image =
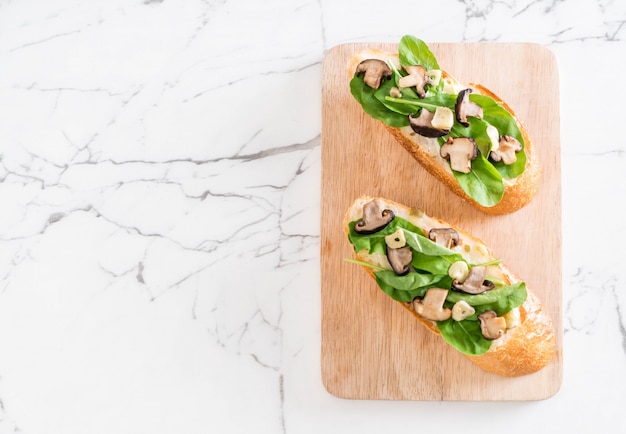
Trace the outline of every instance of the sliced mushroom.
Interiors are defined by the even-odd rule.
[[[490,156],[492,160],[497,162],[502,161],[505,165],[509,165],[515,163],[517,158],[516,153],[521,151],[522,147],[520,142],[515,138],[508,135],[503,135],[499,140],[497,149],[491,151]]]
[[[413,307],[416,313],[425,318],[434,321],[443,321],[449,319],[452,314],[451,310],[448,308],[442,308],[448,293],[448,289],[434,288],[429,288],[422,300],[417,299],[413,301]]]
[[[452,318],[456,321],[461,321],[475,314],[475,308],[470,305],[464,300],[459,300],[461,301],[456,302],[452,308]]]
[[[398,80],[398,86],[402,88],[415,87],[417,93],[420,98],[425,98],[425,92],[424,87],[428,80],[425,68],[420,65],[413,65],[411,66],[404,66],[403,68],[409,75],[403,77]]]
[[[462,283],[454,279],[453,284],[454,288],[469,294],[479,294],[495,288],[495,284],[489,280],[485,280],[486,274],[486,267],[480,266],[475,266],[470,269],[469,275]]]
[[[469,126],[469,122],[467,120],[467,116],[476,117],[482,120],[483,116],[483,109],[478,105],[474,103],[469,100],[469,94],[473,91],[470,87],[459,92],[457,99],[455,108],[457,121],[465,127]]]
[[[432,228],[429,232],[428,236],[430,240],[449,249],[458,245],[460,240],[459,233],[455,229],[451,228]]]
[[[449,137],[440,149],[440,156],[450,161],[451,168],[457,172],[468,173],[471,171],[471,161],[477,158],[478,154],[478,148],[474,140],[471,138],[462,137],[456,138]]]
[[[449,133],[449,129],[442,129],[434,127],[432,123],[435,114],[424,108],[422,108],[418,117],[413,117],[412,114],[409,114],[409,121],[410,125],[414,132],[425,137],[434,138],[443,136]]]
[[[363,218],[356,223],[354,229],[357,233],[364,234],[371,234],[380,231],[390,223],[395,217],[394,212],[388,209],[383,209],[381,202],[378,200],[374,199],[364,204],[363,209]]]
[[[480,322],[481,332],[485,339],[492,340],[498,339],[499,337],[503,336],[506,330],[506,320],[502,317],[498,317],[495,311],[491,310],[488,310],[477,316]]]
[[[392,77],[392,71],[388,64],[382,60],[378,59],[366,59],[358,64],[356,70],[356,75],[364,74],[364,81],[370,88],[378,89],[383,79],[387,79]]]
[[[409,245],[401,248],[393,248],[387,247],[386,252],[388,260],[391,265],[394,272],[398,275],[403,276],[409,273],[410,269],[410,265],[412,260],[412,251]]]

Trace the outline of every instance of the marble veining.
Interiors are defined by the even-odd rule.
[[[452,429],[483,420],[487,410],[493,423],[506,424],[508,432],[525,432],[525,425],[509,421],[547,417],[540,430],[568,429],[575,432],[626,429],[619,412],[626,380],[626,304],[620,247],[626,239],[619,199],[626,193],[624,169],[626,144],[615,132],[626,91],[619,77],[626,48],[626,4],[615,0],[437,1],[444,20],[421,19],[414,2],[399,1],[394,7],[377,2],[307,1],[162,0],[91,2],[82,0],[28,1],[0,0],[0,405],[0,433],[48,434],[97,433],[234,433],[403,432],[418,423],[431,430],[452,411],[464,416],[449,422]],[[365,402],[337,400],[322,389],[319,371],[319,222],[321,63],[326,49],[348,41],[394,41],[407,32],[429,41],[535,42],[549,47],[558,59],[561,88],[563,196],[565,375],[562,391],[546,402],[527,404]]]

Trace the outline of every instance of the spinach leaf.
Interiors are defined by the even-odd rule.
[[[454,256],[460,258],[462,257],[452,250],[451,250],[432,241],[421,233],[405,230],[404,233],[407,244],[416,252],[432,256]]]
[[[394,98],[387,95],[382,102],[386,107],[399,113],[408,114],[416,113],[420,108],[425,108],[432,112],[441,106],[447,107],[454,111],[456,100],[456,95],[440,93],[420,99],[421,98],[408,98],[403,96],[403,98]]]
[[[500,135],[509,135],[515,137],[524,147],[524,142],[522,134],[513,116],[504,108],[502,104],[497,102],[492,98],[488,96],[474,93],[470,93],[469,100],[481,106],[483,110],[483,119],[498,129]]]
[[[500,174],[490,162],[481,154],[479,155],[472,163],[472,170],[466,174],[461,172],[453,171],[454,176],[464,192],[482,206],[489,207],[496,205],[502,199],[504,192],[504,186],[502,178]]]
[[[460,254],[452,255],[433,256],[421,253],[414,252],[411,264],[416,270],[427,272],[434,274],[447,274],[451,264],[455,262],[463,260]]]
[[[480,355],[485,353],[491,348],[491,342],[483,337],[480,328],[479,322],[470,320],[456,321],[451,318],[437,323],[437,326],[444,340],[463,354],[472,355]]]
[[[523,304],[527,297],[527,292],[525,282],[519,282],[513,285],[498,287],[492,290],[476,295],[462,293],[457,291],[451,290],[448,294],[446,301],[452,304],[462,300],[466,302],[472,306],[476,307],[477,314],[487,310],[494,310],[498,315],[502,315]]]
[[[399,276],[394,272],[389,270],[375,272],[376,281],[384,292],[391,296],[394,300],[404,302],[410,302],[417,297],[423,297],[428,289],[434,286],[447,285],[451,285],[451,278],[446,275],[423,274],[414,272],[411,272],[404,276]]]
[[[517,161],[509,166],[501,162],[493,162],[494,167],[498,170],[502,177],[512,179],[520,175],[524,171],[526,163],[526,155],[524,151],[524,139],[515,119],[502,105],[486,95],[474,94],[469,95],[470,100],[483,107],[483,120],[492,125],[498,130],[500,136],[507,135],[514,137],[519,141],[522,146],[522,150],[517,153]]]
[[[411,35],[406,35],[401,38],[398,51],[401,65],[405,66],[418,65],[422,65],[427,70],[440,69],[437,60],[425,42]]]
[[[353,96],[367,114],[376,119],[381,121],[390,126],[395,127],[401,127],[409,125],[408,117],[391,110],[390,110],[375,97],[376,90],[365,84],[362,77],[355,75],[350,82],[350,89]]]
[[[385,253],[386,247],[384,238],[388,235],[393,234],[399,228],[405,229],[405,234],[415,234],[415,236],[421,236],[425,238],[422,230],[405,219],[396,216],[384,229],[372,234],[363,234],[357,233],[354,229],[357,221],[351,222],[349,225],[349,232],[348,237],[350,242],[353,246],[355,252],[366,250],[370,253],[376,252]],[[432,243],[429,239],[428,241]]]

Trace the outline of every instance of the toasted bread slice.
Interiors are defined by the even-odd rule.
[[[491,346],[488,351],[480,355],[464,355],[483,370],[503,376],[512,377],[530,374],[538,371],[549,363],[555,351],[555,335],[551,319],[543,308],[540,300],[530,289],[526,288],[527,296],[524,302],[517,309],[518,321],[500,337],[492,341]],[[346,235],[350,234],[349,223],[363,219],[363,211],[364,205],[376,199],[382,208],[391,210],[395,216],[406,220],[419,228],[427,234],[434,228],[454,228],[460,235],[460,243],[452,249],[461,255],[467,262],[476,264],[493,262],[495,259],[484,242],[472,235],[439,219],[427,215],[422,211],[382,198],[363,196],[354,201],[345,214],[343,225]],[[495,277],[504,285],[512,285],[523,281],[502,263],[489,266],[489,275]],[[370,253],[366,250],[355,252],[356,259],[363,262],[387,269],[392,269],[384,254]],[[412,302],[400,302],[417,320],[429,330],[438,335],[442,335],[436,322],[425,318],[416,312]],[[375,268],[363,266],[364,270],[374,279]]]
[[[441,181],[453,192],[486,214],[497,215],[512,213],[520,209],[529,203],[535,195],[539,187],[542,169],[531,140],[526,130],[512,109],[498,96],[481,84],[471,83],[467,86],[459,82],[446,71],[442,71],[442,75],[449,85],[458,91],[470,87],[474,93],[488,96],[498,102],[512,115],[515,120],[524,140],[524,151],[526,155],[526,164],[523,173],[514,179],[504,179],[504,193],[500,202],[493,206],[484,206],[473,199],[462,189],[451,170],[449,162],[440,155],[440,146],[435,138],[424,137],[414,132],[410,126],[394,127],[384,124],[389,133],[432,175]],[[373,48],[355,54],[348,62],[347,71],[350,78],[354,76],[358,64],[367,59],[378,59],[395,64],[400,69],[398,54]]]

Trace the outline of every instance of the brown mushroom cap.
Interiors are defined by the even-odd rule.
[[[358,233],[366,235],[367,234],[371,234],[380,231],[395,218],[394,212],[388,209],[383,209],[379,200],[374,199],[364,204],[363,209],[363,218],[356,223],[354,230]]]
[[[413,308],[415,312],[424,318],[434,321],[443,321],[449,319],[452,314],[451,309],[442,307],[446,299],[448,293],[448,289],[436,288],[429,288],[422,300],[417,299],[413,301]]]
[[[515,163],[517,158],[516,153],[521,151],[522,147],[521,143],[514,137],[507,135],[503,135],[505,136],[500,137],[498,147],[496,150],[492,150],[490,154],[490,158],[494,161],[498,162],[502,160],[505,165],[509,165]]]
[[[467,88],[458,93],[455,109],[457,121],[465,127],[469,126],[469,122],[467,120],[468,116],[476,117],[482,120],[483,116],[483,109],[478,105],[474,103],[469,100],[469,94],[473,91],[471,88]]]
[[[475,142],[472,138],[461,137],[455,138],[449,137],[440,149],[440,156],[450,161],[451,167],[453,170],[464,173],[469,173],[471,170],[471,161],[477,158],[478,154],[478,148]]]
[[[378,89],[384,77],[385,78],[389,78],[393,75],[391,69],[387,63],[379,59],[366,59],[358,64],[355,72],[357,76],[364,73],[364,81],[370,88]]]
[[[480,314],[478,318],[480,322],[481,330],[482,335],[488,340],[494,340],[500,337],[505,334],[506,328],[506,321],[504,317],[498,317],[495,311],[491,310],[487,310]]]
[[[420,98],[425,98],[425,91],[424,87],[428,81],[428,77],[425,68],[420,65],[412,65],[410,66],[404,66],[403,69],[407,71],[408,75],[403,77],[398,80],[398,86],[402,88],[414,87],[416,88],[416,92]]]
[[[391,248],[387,247],[386,251],[387,257],[392,268],[394,272],[398,275],[403,276],[409,273],[410,269],[410,265],[413,257],[411,247],[409,246],[398,248]]]
[[[451,228],[432,228],[429,232],[428,236],[430,240],[449,249],[458,245],[460,240],[459,233],[455,229]]]
[[[469,294],[479,294],[491,290],[495,288],[495,284],[489,280],[485,280],[486,274],[486,267],[480,266],[475,266],[471,268],[466,279],[462,283],[454,279],[453,284],[454,288]]]
[[[450,129],[439,129],[432,126],[432,120],[435,114],[424,108],[422,108],[418,117],[413,117],[411,113],[408,116],[410,125],[414,132],[421,135],[425,137],[434,138],[443,136],[449,133]]]

